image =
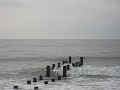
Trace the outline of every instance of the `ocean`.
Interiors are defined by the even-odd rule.
[[[19,89],[20,90],[34,90],[35,85],[36,86],[40,87],[39,88],[38,90],[120,90],[120,40],[90,40],[70,39],[1,39],[0,42],[0,90],[14,90],[12,86],[18,85]],[[84,58],[84,65],[80,67],[74,67],[70,66],[70,70],[66,72],[68,73],[66,78],[62,78],[62,80],[58,81],[57,79],[56,82],[51,82],[50,78],[45,78],[50,82],[46,85],[44,84],[44,80],[40,81],[39,79],[37,83],[32,83],[31,85],[27,85],[26,82],[27,80],[31,80],[36,77],[37,79],[41,75],[45,76],[46,69],[45,71],[46,66],[51,66],[52,64],[56,64],[56,66],[58,62],[62,63],[63,60],[68,60],[69,55],[70,56],[72,57],[72,62],[74,62],[79,61],[81,56],[85,57]],[[62,75],[62,68],[58,69],[59,68],[55,68],[52,73],[56,75]]]

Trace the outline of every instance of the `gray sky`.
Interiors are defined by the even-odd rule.
[[[0,0],[0,39],[24,39],[22,38],[31,39],[29,38],[36,39],[54,39],[52,38],[59,39],[120,39],[120,0]]]

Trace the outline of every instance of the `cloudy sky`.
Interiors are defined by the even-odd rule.
[[[120,39],[120,0],[0,0],[0,39],[50,39]]]

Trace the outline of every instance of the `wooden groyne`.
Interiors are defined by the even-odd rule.
[[[39,77],[38,75],[39,79],[35,78],[30,79],[32,80],[27,80],[26,83],[27,85],[31,85],[32,83],[36,83],[44,80],[44,84],[49,84],[50,80],[52,82],[56,82],[56,80],[60,80],[59,81],[65,78],[67,78],[67,71],[69,71],[71,67],[81,67],[83,64],[83,57],[81,57],[79,58],[81,59],[76,62],[72,62],[72,57],[71,56],[67,59],[69,60],[65,60],[60,63],[59,61],[57,64],[56,66],[56,64],[52,64],[52,66],[46,66],[46,75],[44,76],[40,75]],[[57,78],[55,75],[54,78],[51,74],[51,73],[55,68],[59,68],[58,69],[62,68],[63,70],[61,71],[63,71],[62,75],[57,75]],[[15,85],[14,87],[13,85],[13,89],[17,90],[18,88],[19,90],[19,86]],[[35,90],[39,90],[39,88],[40,87],[36,86],[32,89]],[[48,81],[49,79],[49,83]]]

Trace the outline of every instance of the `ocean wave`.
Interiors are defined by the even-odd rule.
[[[120,77],[120,66],[110,67],[105,66],[107,67],[103,66],[105,67],[102,66],[90,65],[85,65],[81,67],[77,67],[77,68],[71,66],[71,70],[67,71],[67,75],[69,76],[73,76],[78,77],[76,76],[86,75],[86,76],[90,75],[94,75],[95,77],[95,75],[100,76],[107,76]],[[62,75],[62,68],[60,69],[55,69],[52,71],[57,72]]]
[[[105,66],[89,65],[84,65],[80,67],[72,67],[72,65],[70,65],[70,69],[72,70],[67,71],[68,78],[67,80],[63,78],[61,81],[52,82],[49,80],[48,79],[49,83],[50,84],[46,85],[45,86],[44,81],[39,81],[36,83],[32,83],[31,85],[27,85],[26,82],[27,79],[32,79],[27,77],[30,75],[32,76],[36,76],[40,75],[40,73],[41,72],[45,72],[45,70],[43,67],[42,71],[39,67],[36,71],[35,69],[31,70],[23,70],[23,71],[18,73],[12,72],[12,74],[18,74],[14,76],[17,76],[16,78],[1,78],[0,83],[0,90],[13,90],[13,86],[16,85],[18,85],[20,89],[21,90],[33,90],[35,86],[38,86],[39,88],[39,90],[71,90],[120,90],[119,84],[120,82],[120,66],[110,67]],[[61,74],[62,76],[63,68],[58,69],[57,67],[53,70],[55,74]],[[101,78],[99,79],[98,75],[99,76],[105,76],[119,77],[117,78],[106,78],[103,80],[99,80],[104,78]],[[86,78],[86,75],[87,76],[98,76],[94,79],[90,78]],[[21,74],[19,75],[25,75],[25,77],[20,77],[17,75]],[[25,74],[29,73],[28,74],[28,75]],[[6,74],[8,73],[3,73]],[[84,75],[85,77],[83,77]],[[116,89],[113,89],[114,88]]]

